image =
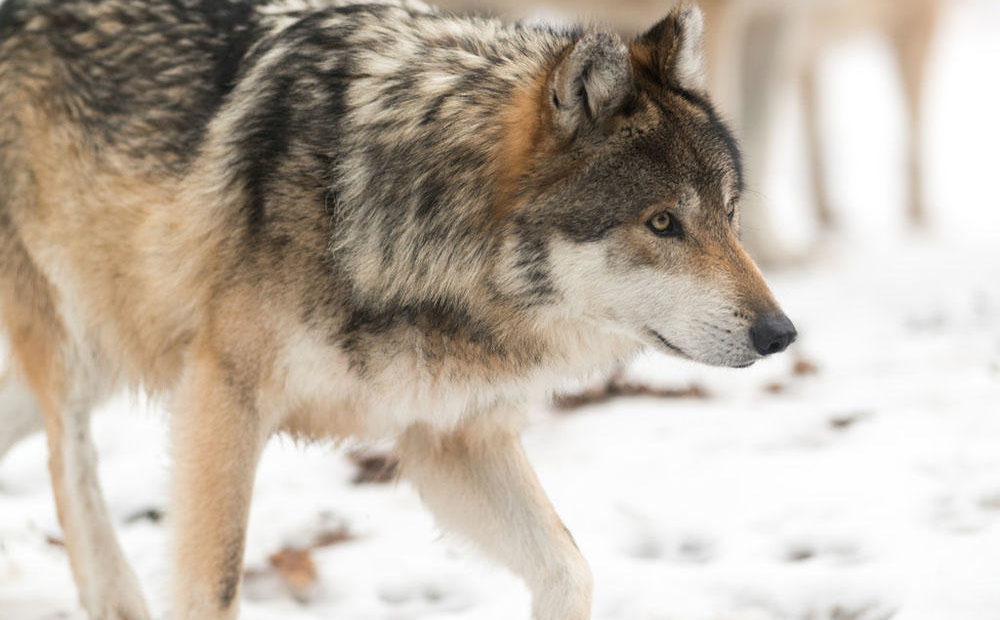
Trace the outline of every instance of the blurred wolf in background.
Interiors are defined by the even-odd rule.
[[[705,96],[702,74],[702,14],[696,9],[677,10],[629,44],[612,34],[454,17],[413,1],[339,5],[317,1],[7,0],[0,12],[0,309],[13,360],[0,385],[0,452],[45,421],[56,504],[81,601],[94,620],[149,618],[136,578],[116,541],[96,477],[89,412],[120,386],[140,388],[167,399],[171,413],[175,491],[170,516],[176,539],[173,613],[176,618],[232,618],[236,615],[246,523],[256,463],[266,440],[279,431],[305,438],[395,438],[402,468],[443,526],[466,536],[527,581],[538,620],[580,620],[590,616],[591,578],[586,564],[540,487],[517,438],[523,406],[569,379],[613,364],[648,345],[702,363],[741,367],[786,348],[797,335],[736,238],[743,177],[737,145]]]
[[[925,125],[922,106],[926,75],[935,34],[947,0],[697,0],[705,13],[710,92],[725,116],[732,120],[745,147],[750,189],[761,192],[770,176],[773,139],[780,101],[791,85],[801,95],[813,205],[820,226],[830,227],[836,220],[830,201],[836,198],[825,182],[820,103],[817,90],[817,68],[824,50],[851,34],[871,29],[884,35],[898,66],[906,109],[905,126],[908,136],[905,158],[906,210],[907,222],[919,227],[927,218],[926,198],[922,179]],[[621,30],[634,31],[645,25],[645,19],[661,10],[659,0],[502,0],[442,0],[449,6],[495,10],[510,16],[536,15],[551,18],[554,11],[575,16],[588,15],[615,23]],[[788,257],[773,216],[751,191],[744,202],[744,243],[758,259],[770,263],[784,262]]]
[[[820,96],[818,92],[818,67],[824,51],[852,34],[869,30],[883,34],[897,65],[905,104],[904,123],[907,139],[902,176],[906,185],[905,202],[906,222],[913,226],[922,226],[928,218],[922,165],[925,143],[924,91],[932,47],[946,0],[705,0],[701,0],[712,28],[707,38],[713,85],[710,91],[717,96],[739,127],[755,182],[763,187],[771,172],[772,145],[781,97],[791,85],[800,95],[805,125],[805,143],[813,205],[818,223],[827,228],[837,221],[830,203],[837,198],[826,183]],[[745,213],[748,223],[744,240],[761,260],[780,263],[787,258],[775,220],[760,200],[746,200]]]

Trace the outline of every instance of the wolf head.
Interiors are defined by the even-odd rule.
[[[783,350],[796,338],[795,328],[779,307],[758,270],[738,242],[739,206],[744,183],[739,148],[703,92],[702,14],[695,8],[680,8],[628,45],[613,34],[585,34],[566,50],[534,94],[540,111],[536,125],[522,132],[522,141],[532,146],[517,190],[524,202],[512,219],[515,240],[509,248],[526,292],[558,298],[559,309],[604,329],[629,336],[668,353],[712,365],[741,367]]]

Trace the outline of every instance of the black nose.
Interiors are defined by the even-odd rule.
[[[764,356],[780,353],[786,349],[794,342],[797,336],[797,332],[791,321],[783,314],[765,316],[757,320],[750,330],[751,339],[757,352]]]

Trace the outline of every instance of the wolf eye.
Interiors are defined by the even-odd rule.
[[[652,232],[657,235],[663,237],[672,237],[679,236],[681,231],[680,226],[676,219],[668,213],[663,212],[654,216],[648,221],[647,225]]]
[[[736,201],[734,200],[730,202],[727,208],[727,218],[730,223],[732,223],[734,219],[736,211]]]

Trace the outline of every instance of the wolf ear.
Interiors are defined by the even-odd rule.
[[[632,43],[631,52],[637,64],[662,84],[676,86],[685,90],[700,91],[705,90],[704,25],[704,18],[700,9],[694,5],[675,8],[669,15]]]
[[[551,102],[556,126],[563,135],[571,137],[602,126],[606,120],[615,114],[634,93],[634,83],[627,47],[617,35],[604,33],[591,33],[579,40],[553,71],[550,86]]]

